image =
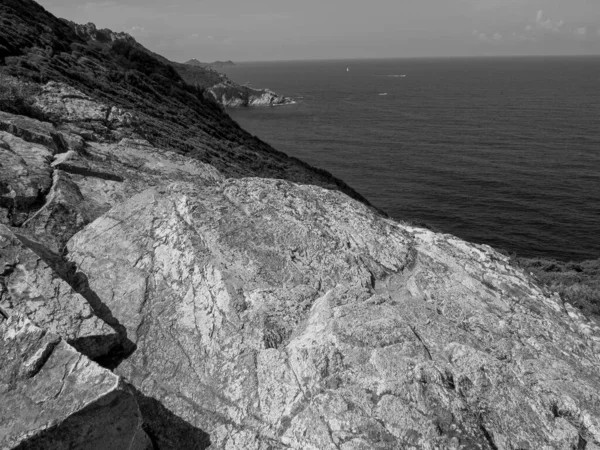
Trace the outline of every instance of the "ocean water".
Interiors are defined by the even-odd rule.
[[[396,219],[421,222],[471,241],[484,243],[526,256],[542,256],[568,260],[600,258],[600,57],[539,58],[369,60],[242,63],[225,71],[235,81],[269,89],[296,98],[298,104],[271,108],[229,110],[232,116],[241,126],[278,149],[327,170],[342,179]]]

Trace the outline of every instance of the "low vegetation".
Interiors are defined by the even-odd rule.
[[[34,96],[38,94],[40,90],[39,85],[32,83],[27,83],[21,82],[15,78],[0,73],[0,111],[5,111],[14,114],[22,115],[40,120],[48,121],[48,118],[33,104],[35,103]]]
[[[236,177],[254,176],[285,179],[295,182],[313,184],[342,191],[354,198],[368,204],[367,200],[325,171],[319,171],[274,149],[242,129],[205,90],[220,80],[219,74],[213,70],[175,64],[144,48],[132,38],[112,40],[104,30],[95,31],[96,38],[88,38],[82,28],[80,35],[75,32],[73,24],[53,16],[32,0],[3,0],[0,4],[0,74],[13,77],[40,90],[41,85],[49,81],[63,82],[103,103],[129,111],[136,116],[138,133],[157,147],[166,148],[211,164],[227,176]],[[0,109],[36,117],[28,92],[23,93],[9,86],[2,89]]]
[[[517,264],[531,274],[543,285],[554,291],[558,292],[563,300],[578,308],[588,316],[594,316],[600,319],[600,259],[577,262],[567,262],[538,258],[516,258]]]

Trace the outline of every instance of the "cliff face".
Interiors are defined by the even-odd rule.
[[[0,67],[4,74],[5,97],[0,119],[0,359],[0,448],[263,449],[600,449],[600,328],[510,264],[507,258],[488,247],[394,222],[336,188],[350,188],[251,139],[222,113],[176,83],[172,98],[152,84],[152,77],[177,77],[166,70],[139,76],[169,108],[181,107],[207,127],[188,130],[189,150],[162,139],[168,129],[184,132],[185,115],[174,116],[132,89],[130,101],[112,96],[130,86],[118,79],[138,56],[117,61],[102,53],[91,59],[49,55],[33,46]],[[73,81],[66,75],[93,63],[113,71],[112,90],[99,94],[83,72]],[[32,84],[36,72],[22,63],[33,60],[55,79]],[[76,63],[65,73],[64,61]],[[24,1],[0,5],[28,6]]]
[[[208,91],[219,103],[226,107],[249,107],[278,106],[296,103],[291,98],[279,95],[267,89],[261,90],[239,85],[225,78],[219,83],[209,88]]]
[[[230,64],[219,62],[219,65],[210,64],[201,66],[188,62],[182,65],[173,63],[175,68],[185,81],[192,84],[197,84],[203,87],[208,95],[217,102],[225,107],[235,108],[238,107],[251,107],[278,106],[296,103],[293,99],[275,93],[267,89],[256,89],[240,85],[227,78],[227,76],[216,71],[212,67],[226,67]]]

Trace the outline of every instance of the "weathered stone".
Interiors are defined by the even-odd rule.
[[[0,323],[0,444],[1,449],[65,449],[69,448],[102,449],[110,448],[143,450],[152,448],[150,441],[141,428],[141,415],[132,393],[119,377],[94,363],[76,351],[57,336],[36,327],[24,317],[17,314]]]
[[[453,237],[402,225],[375,215],[368,208],[340,194],[317,188],[255,178],[174,185],[148,190],[113,209],[73,237],[68,245],[70,259],[88,276],[91,287],[125,328],[138,349],[116,369],[145,396],[161,402],[171,412],[209,435],[214,448],[299,448],[308,449],[411,448],[576,448],[586,441],[589,449],[600,443],[600,331],[584,318],[567,313],[559,299],[543,292],[524,274],[509,265],[508,259],[485,246],[469,244]]]
[[[106,122],[111,111],[109,107],[97,102],[87,95],[63,83],[51,81],[43,87],[42,92],[36,99],[36,106],[45,114],[51,117],[56,117],[63,121],[67,122],[76,121],[85,121]]]
[[[30,210],[43,203],[45,194],[49,191],[52,182],[52,170],[50,166],[52,156],[52,152],[47,148],[38,144],[29,143],[4,131],[0,131],[0,208],[7,211],[6,216],[13,224],[20,225],[25,221]]]
[[[51,261],[52,256],[41,246],[23,238],[19,239],[7,228],[0,224],[0,306],[8,315],[19,312],[28,317],[35,325],[59,335],[85,355],[91,358],[96,358],[109,354],[121,345],[121,338],[117,332],[95,314],[91,305],[57,272],[64,263],[56,257]],[[38,255],[24,244],[23,239],[31,245],[43,256]],[[68,268],[64,266],[62,276],[68,276]]]
[[[28,142],[39,144],[46,147],[51,148],[58,152],[61,142],[55,128],[52,124],[27,117],[15,115],[0,111],[0,130],[14,135]]]
[[[114,206],[150,187],[180,180],[193,181],[205,179],[214,180],[222,178],[216,169],[210,166],[168,151],[155,148],[144,140],[122,139],[118,144],[106,144],[90,143],[86,145],[84,151],[77,152],[72,150],[56,155],[51,165],[53,171],[53,183],[46,197],[46,202],[43,207],[26,221],[23,226],[45,240],[54,251],[60,251],[62,247],[73,234]]]

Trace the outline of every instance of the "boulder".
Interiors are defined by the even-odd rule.
[[[41,145],[27,142],[20,138],[0,130],[0,209],[4,210],[5,221],[17,225],[22,224],[31,212],[43,204],[45,197],[52,184],[52,170],[50,166],[53,154],[48,148]]]
[[[596,448],[600,443],[600,330],[584,318],[568,312],[558,297],[545,292],[491,248],[387,220],[340,193],[274,180],[242,179],[200,181],[150,189],[117,206],[75,235],[68,243],[68,258],[88,276],[89,284],[123,326],[137,350],[115,370],[130,381],[149,404],[158,403],[165,409],[159,412],[140,403],[152,434],[159,437],[169,431],[159,414],[177,416],[203,436],[206,432],[214,448],[240,449],[255,448],[350,449],[432,448],[515,449]],[[193,448],[195,438],[180,433],[161,448]]]
[[[32,323],[61,337],[91,359],[108,355],[121,347],[121,335],[96,314],[102,314],[101,304],[92,305],[81,295],[74,288],[77,277],[61,259],[47,250],[43,246],[24,237],[19,238],[5,226],[0,225],[0,306],[9,316],[17,312],[27,317]],[[84,291],[90,298],[89,292]]]
[[[153,146],[145,140],[125,138],[115,144],[88,142],[77,152],[69,145],[70,150],[56,155],[50,166],[52,170],[52,185],[46,195],[44,204],[23,223],[23,227],[46,241],[48,247],[57,252],[61,251],[64,245],[73,234],[114,206],[150,187],[180,180],[192,181],[205,179],[212,180],[221,179],[219,172],[211,166]],[[65,133],[61,135],[70,143],[75,142],[75,134]]]
[[[64,149],[65,144],[62,138],[53,125],[47,122],[42,122],[32,118],[12,114],[0,111],[0,130],[7,132],[28,142],[38,144],[53,149],[56,154]]]
[[[0,440],[0,449],[60,450],[69,448],[150,450],[152,445],[148,437],[141,428],[142,423],[140,411],[133,395],[121,378],[92,362],[58,337],[35,326],[20,314],[14,314],[8,319],[0,321]]]

